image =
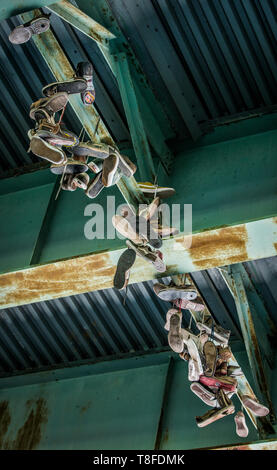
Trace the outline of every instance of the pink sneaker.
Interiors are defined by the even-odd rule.
[[[203,311],[205,307],[202,302],[199,296],[194,301],[183,299],[178,299],[173,301],[173,304],[174,306],[182,309],[186,309],[196,311]]]
[[[244,406],[252,411],[254,415],[259,416],[265,416],[269,414],[269,409],[265,406],[261,404],[253,398],[247,395],[243,395],[241,398],[242,401]]]
[[[234,418],[234,419],[236,426],[236,432],[238,436],[243,437],[247,437],[248,435],[248,428],[246,424],[244,413],[242,411],[238,411]]]

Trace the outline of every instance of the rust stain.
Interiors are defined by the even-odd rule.
[[[248,259],[246,245],[248,237],[247,231],[245,225],[235,227],[223,228],[208,233],[206,232],[192,236],[192,246],[187,250],[189,253],[194,265],[200,269],[204,269],[237,263],[242,261]],[[184,238],[178,238],[174,240],[178,243],[184,244]]]
[[[27,418],[25,422],[22,427],[18,430],[16,438],[11,444],[12,445],[7,448],[15,450],[30,450],[35,449],[38,445],[41,439],[43,426],[47,421],[47,411],[46,400],[43,398],[39,398],[36,402],[35,407],[30,410]],[[26,404],[28,407],[30,404]]]
[[[91,401],[88,401],[88,403],[80,408],[80,414],[82,414],[86,412],[90,407],[91,405]]]
[[[48,295],[52,298],[90,291],[97,286],[97,289],[102,289],[110,286],[117,267],[112,265],[109,254],[102,253],[58,262],[21,271],[0,275],[0,283],[1,291],[0,305],[20,304],[24,304],[42,300]]]
[[[168,443],[169,436],[169,432],[168,428],[166,428],[163,434],[162,440],[162,444],[166,443],[167,441]]]
[[[11,421],[11,419],[9,409],[9,402],[7,401],[3,401],[1,402],[0,403],[0,449],[6,448],[6,443],[5,445],[4,438],[5,436]]]
[[[274,247],[277,253],[277,243],[274,243]]]

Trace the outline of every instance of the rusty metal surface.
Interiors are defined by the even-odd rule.
[[[0,449],[5,450],[32,450],[36,449],[40,442],[44,426],[47,422],[47,416],[48,412],[46,399],[40,398],[35,401],[33,400],[28,400],[25,404],[25,420],[21,427],[18,428],[15,439],[11,439],[7,433],[10,424],[12,419],[11,415],[12,411],[7,400],[0,403]]]
[[[191,272],[215,267],[228,265],[234,262],[243,262],[253,259],[257,259],[276,255],[274,241],[277,237],[276,225],[271,218],[238,226],[223,228],[192,235],[192,245],[188,248],[189,238],[180,236],[164,241],[163,246],[164,259],[168,269],[165,274],[158,274],[151,265],[138,257],[132,269],[130,277],[130,284],[168,275]],[[117,250],[73,258],[10,273],[0,275],[0,308],[10,307],[23,304],[56,298],[112,287],[113,283],[113,278],[118,260],[123,250]],[[263,230],[267,231],[268,242],[272,235],[272,245],[269,241],[265,247],[260,248],[260,235]]]
[[[238,444],[229,446],[215,447],[209,449],[211,450],[230,450],[237,451],[235,450],[243,451],[247,451],[268,450],[277,450],[277,442],[274,438],[273,440],[268,440],[260,442],[249,443],[245,444]]]

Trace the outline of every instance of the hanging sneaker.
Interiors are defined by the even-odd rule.
[[[81,78],[72,78],[72,79],[64,81],[58,82],[54,82],[43,87],[42,92],[43,95],[49,97],[58,93],[63,92],[64,92],[70,95],[73,94],[77,94],[85,92],[87,87],[87,83],[85,79]]]
[[[76,184],[77,187],[86,191],[89,183],[90,179],[87,173],[79,173],[74,175],[73,176],[73,183]]]
[[[204,375],[208,377],[214,376],[216,366],[217,356],[217,349],[215,345],[212,341],[206,341],[203,347],[203,353],[205,358],[205,362],[206,366],[204,370]]]
[[[181,332],[181,328],[182,316],[179,312],[171,315],[169,321],[169,328],[168,341],[169,345],[173,351],[177,353],[181,353],[183,350],[183,344],[184,346],[183,338]]]
[[[71,132],[57,127],[57,124],[53,129],[55,132],[46,129],[50,129],[50,126],[45,127],[43,123],[41,122],[38,128],[38,130],[34,130],[34,134],[37,134],[51,145],[60,147],[62,146],[68,148],[78,144],[78,138],[75,134]]]
[[[170,319],[172,315],[174,315],[179,314],[179,310],[178,310],[174,308],[170,309],[169,309],[166,315],[166,322],[164,326],[164,329],[168,331],[169,331],[170,327]]]
[[[206,331],[210,336],[212,332],[212,326],[213,328],[213,337],[220,343],[224,344],[228,344],[231,332],[230,330],[226,330],[220,326],[214,323],[213,322],[212,318],[205,323],[197,322],[197,326],[200,331]]]
[[[119,161],[119,158],[117,154],[111,154],[106,158],[103,163],[102,181],[104,185],[104,186],[108,187],[112,185],[115,174],[116,173]]]
[[[235,392],[236,390],[237,385],[237,381],[235,378],[226,376],[219,377],[215,377],[215,376],[210,377],[203,375],[199,376],[199,381],[204,385],[210,388],[221,388],[227,392]]]
[[[45,32],[49,29],[50,25],[49,15],[44,14],[34,19],[29,22],[22,25],[18,26],[10,33],[9,38],[10,42],[14,44],[22,44],[28,42],[30,38],[34,35],[40,34]]]
[[[216,397],[216,395],[212,392],[206,389],[201,383],[197,382],[193,382],[190,387],[191,391],[199,397],[203,402],[209,406],[214,407],[215,407],[217,402]]]
[[[166,267],[158,251],[152,250],[150,246],[146,245],[136,245],[133,240],[126,240],[126,243],[128,247],[133,249],[136,251],[137,255],[141,257],[152,264],[158,272],[164,272],[166,271]]]
[[[136,165],[126,156],[121,154],[118,151],[119,161],[118,167],[122,172],[124,176],[129,177],[133,176],[137,169]]]
[[[31,119],[36,120],[36,119],[35,115],[40,111],[45,110],[52,115],[57,112],[58,112],[63,109],[66,105],[68,101],[68,94],[66,93],[57,93],[57,94],[46,98],[42,98],[31,104],[30,108],[30,112],[29,115]]]
[[[209,410],[202,416],[197,416],[196,418],[196,422],[199,428],[200,427],[204,427],[226,416],[234,413],[235,409],[234,405],[232,404],[231,404],[223,408],[215,408],[211,410]]]
[[[92,157],[101,159],[102,160],[106,159],[109,155],[110,153],[110,146],[106,144],[102,143],[97,143],[89,141],[90,142],[81,142],[74,150],[74,154],[80,156]]]
[[[183,336],[183,340],[184,339],[187,346],[188,352],[191,358],[194,362],[196,371],[199,377],[200,376],[203,374],[203,368],[201,359],[198,348],[195,342],[191,336],[191,334],[187,340],[185,340]]]
[[[223,391],[224,390],[219,390],[216,395],[216,399],[221,407],[208,410],[202,417],[196,416],[196,420],[198,427],[204,427],[222,418],[235,412],[235,408],[233,404]]]
[[[62,149],[56,146],[53,146],[36,134],[31,138],[29,150],[31,150],[33,154],[50,162],[56,164],[61,164],[67,160],[66,156]]]
[[[102,172],[103,167],[103,163],[100,159],[96,159],[87,163],[88,166],[91,170],[93,172],[96,174],[98,174],[101,170]],[[87,157],[82,157],[85,158]],[[75,157],[76,159],[76,156]]]
[[[134,263],[136,258],[136,252],[132,249],[128,249],[123,252],[118,260],[116,272],[114,278],[114,288],[121,290],[125,288],[127,286],[129,278],[130,270]]]
[[[175,194],[175,190],[173,188],[165,187],[160,187],[149,182],[146,182],[142,183],[138,183],[138,185],[141,190],[145,196],[145,197],[149,197],[152,198],[157,196],[161,198],[161,199],[169,197]]]
[[[247,427],[244,413],[242,411],[238,411],[235,416],[234,419],[236,427],[236,434],[241,437],[247,437],[249,432],[248,427]]]
[[[260,403],[255,399],[250,396],[246,395],[242,395],[241,400],[244,406],[252,411],[253,414],[260,417],[265,416],[267,416],[269,413],[269,409],[265,406]]]
[[[98,196],[100,192],[104,189],[104,186],[102,180],[102,171],[95,176],[95,177],[89,184],[86,191],[86,195],[90,198],[94,198]]]
[[[138,235],[132,224],[130,224],[129,220],[122,216],[118,215],[114,215],[112,218],[112,222],[117,231],[126,238],[133,241],[136,245],[142,245],[145,241],[143,238]]]
[[[202,311],[205,309],[205,305],[202,302],[202,301],[200,297],[196,297],[196,299],[192,301],[192,300],[181,299],[177,299],[173,301],[173,305],[178,308],[190,310],[195,311]]]
[[[89,167],[85,164],[79,162],[68,157],[67,161],[57,165],[51,165],[50,170],[53,174],[60,175],[64,173],[64,169],[66,165],[65,173],[69,174],[78,174],[87,172],[88,168]]]
[[[81,93],[81,98],[84,105],[91,105],[95,100],[95,91],[93,83],[93,67],[91,63],[89,62],[80,62],[77,66],[76,71],[76,75],[86,80],[87,86],[86,90],[85,91]]]
[[[63,178],[62,184],[61,188],[64,190],[69,191],[74,191],[77,189],[77,185],[75,181],[74,183],[74,175],[69,175],[65,174]]]
[[[157,296],[163,300],[168,301],[173,301],[178,299],[182,299],[193,300],[197,297],[197,293],[194,289],[189,286],[168,286],[163,284],[157,283],[156,283],[153,288]]]
[[[149,220],[151,220],[154,215],[157,211],[158,208],[160,204],[160,200],[159,197],[157,197],[153,199],[153,201],[148,205],[142,205],[143,207],[139,209],[139,216],[142,217],[148,221]]]
[[[199,379],[199,375],[196,368],[195,361],[190,357],[188,361],[188,380],[192,382],[197,382]]]

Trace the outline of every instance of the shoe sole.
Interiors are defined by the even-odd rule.
[[[106,159],[109,155],[109,149],[106,145],[102,147],[101,145],[97,144],[92,144],[92,147],[89,146],[85,144],[79,144],[79,146],[74,149],[74,153],[78,156],[82,156],[98,158],[102,160]]]
[[[184,291],[172,289],[168,290],[164,290],[158,293],[158,295],[162,300],[169,301],[173,301],[178,299],[193,300],[197,297],[197,293],[193,291]]]
[[[120,290],[127,286],[128,279],[126,278],[126,274],[134,264],[136,257],[136,252],[133,250],[128,248],[125,252],[123,252],[118,261],[116,272],[114,278],[114,288]]]
[[[142,237],[148,241],[149,245],[153,247],[154,249],[158,249],[162,247],[162,241],[161,239],[153,229],[150,224],[150,222],[139,216],[133,216],[135,217],[130,217],[129,221],[138,235]]]
[[[269,409],[263,405],[250,398],[248,398],[243,400],[243,405],[252,411],[255,415],[260,417],[267,416],[269,413]]]
[[[79,79],[72,81],[56,82],[43,87],[42,92],[44,95],[49,97],[53,95],[54,94],[62,92],[62,93],[73,94],[78,94],[86,91],[87,85],[86,81],[83,79]]]
[[[29,115],[32,119],[35,119],[35,113],[39,111],[40,109],[44,109],[49,113],[48,107],[54,114],[64,108],[68,101],[68,97],[67,94],[63,93],[56,93],[58,94],[49,97],[46,102],[33,108],[31,107]],[[43,99],[46,100],[46,98]]]
[[[133,176],[133,175],[136,171],[137,167],[125,156],[119,154],[119,163],[118,165],[124,176],[129,177]]]
[[[139,250],[139,246],[136,245],[132,239],[132,241],[127,239],[126,243],[128,247],[135,250],[138,256],[142,257],[144,260],[150,263],[154,266],[157,271],[162,273],[166,271],[166,266],[162,260],[154,253],[149,253],[149,257],[148,257],[143,253]],[[151,257],[153,259],[150,259],[150,255]]]
[[[199,376],[203,374],[203,368],[201,360],[198,349],[194,340],[190,337],[185,341],[190,356],[194,361],[197,366],[196,369]]]
[[[88,170],[88,166],[84,164],[76,163],[68,163],[68,164],[57,166],[51,166],[50,169],[51,172],[57,175],[59,175],[63,174],[65,166],[66,166],[65,174],[73,174],[84,173]]]
[[[193,382],[190,387],[191,391],[200,398],[203,402],[209,406],[214,407],[216,406],[217,402],[215,395],[207,390],[198,382]]]
[[[169,345],[173,351],[177,353],[181,353],[183,350],[183,339],[181,333],[180,335],[181,323],[181,319],[180,315],[174,314],[173,314],[170,319],[170,328],[168,336],[168,341]]]
[[[21,44],[27,42],[32,36],[33,35],[40,34],[48,30],[50,26],[50,22],[48,18],[38,18],[25,25],[21,25],[13,30],[9,36],[9,39],[12,43],[17,44]],[[20,41],[16,38],[18,30],[19,31],[26,33],[25,39],[22,41]]]
[[[218,410],[215,414],[206,420],[202,421],[202,422],[197,420],[200,419],[202,418],[200,417],[196,417],[196,420],[198,427],[204,427],[224,417],[234,413],[235,409],[234,405],[230,405],[228,406]]]
[[[146,197],[153,198],[154,196],[158,196],[162,199],[167,198],[173,196],[176,192],[176,191],[170,188],[167,189],[157,188],[157,190],[145,188],[144,187],[139,185],[140,190],[142,191],[145,196]]]
[[[206,363],[206,368],[204,372],[204,376],[210,377],[214,375],[216,365],[217,355],[217,351],[216,347],[214,343],[210,341],[206,341],[203,347],[203,352],[205,357]]]
[[[86,195],[90,198],[94,198],[98,196],[100,192],[104,189],[104,186],[102,180],[102,172],[100,172],[95,178],[90,185],[89,185],[87,190],[86,191]],[[96,182],[95,183],[96,178],[98,178]]]
[[[116,172],[118,166],[119,160],[118,156],[114,154],[113,155],[111,154],[108,158],[104,160],[103,167],[102,177],[102,181],[105,187],[110,187],[113,183],[113,179]]]
[[[242,416],[235,416],[234,419],[236,426],[236,432],[239,437],[247,437],[249,432],[245,422],[245,418]]]
[[[65,159],[65,155],[62,150],[60,150],[53,148],[49,148],[43,140],[38,137],[33,137],[31,140],[30,145],[30,149],[35,155],[48,161],[54,164],[58,164],[62,163]]]

